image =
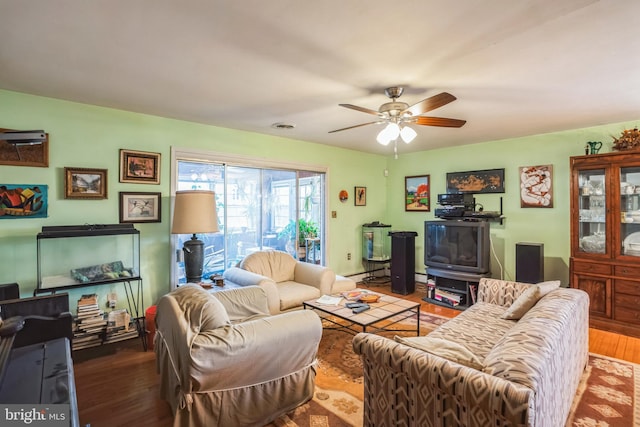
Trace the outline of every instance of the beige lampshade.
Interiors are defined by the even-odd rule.
[[[175,198],[174,212],[172,228],[172,234],[182,234],[213,233],[219,231],[215,200],[215,193],[211,191],[177,191]]]

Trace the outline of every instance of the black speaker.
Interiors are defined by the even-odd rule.
[[[544,244],[540,243],[526,243],[522,242],[516,244],[516,281],[526,283],[536,283],[544,281]]]
[[[405,295],[415,292],[415,240],[416,232],[389,232],[391,239],[391,289],[393,293],[397,293]]]

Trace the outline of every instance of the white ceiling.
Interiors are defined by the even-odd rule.
[[[195,122],[286,137],[387,155],[394,149],[377,144],[375,140],[380,124],[329,134],[330,130],[375,120],[374,116],[337,106],[344,102],[376,110],[385,101],[384,87],[400,85],[407,88],[400,100],[411,104],[446,90],[459,99],[426,115],[468,120],[462,129],[415,126],[419,136],[410,144],[397,147],[401,153],[640,119],[640,0],[408,0],[404,2],[339,0],[309,2],[297,0],[245,1],[196,0],[0,0],[0,88]],[[273,129],[275,121],[296,124],[293,130]]]

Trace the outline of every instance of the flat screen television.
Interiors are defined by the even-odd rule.
[[[425,231],[424,262],[427,267],[445,270],[481,274],[490,273],[490,227],[487,221],[463,221],[435,220],[433,221],[425,221]]]

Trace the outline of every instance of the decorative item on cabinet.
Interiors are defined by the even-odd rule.
[[[590,141],[586,143],[588,144],[585,148],[585,154],[589,154],[593,155],[594,154],[598,154],[602,146],[602,142],[596,141]]]
[[[634,129],[628,129],[623,131],[621,136],[618,138],[613,137],[614,141],[612,148],[617,151],[631,150],[639,148],[640,144],[640,132],[636,126]]]

